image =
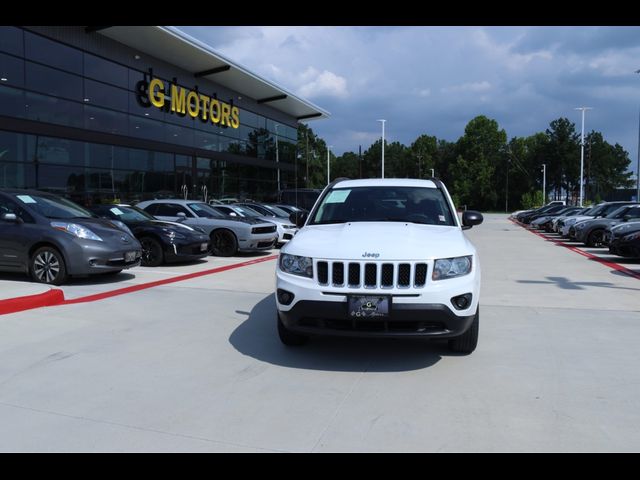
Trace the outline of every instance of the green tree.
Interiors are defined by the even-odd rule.
[[[549,127],[545,132],[547,139],[545,155],[545,162],[547,166],[547,191],[555,190],[555,198],[559,199],[563,190],[566,192],[567,200],[576,199],[579,191],[580,163],[580,151],[579,136],[575,129],[575,125],[566,118],[560,118],[551,122]]]

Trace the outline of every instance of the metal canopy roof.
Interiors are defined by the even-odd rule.
[[[330,113],[299,97],[276,84],[263,78],[216,52],[208,46],[174,27],[160,26],[111,26],[109,27],[86,27],[87,32],[94,31],[139,51],[163,60],[194,74],[194,78],[204,78],[266,104],[299,120],[310,120],[330,117]]]

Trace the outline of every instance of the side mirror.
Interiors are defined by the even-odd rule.
[[[304,212],[294,212],[289,215],[289,220],[299,228],[302,228],[306,222],[306,221],[308,217],[308,213]]]
[[[0,216],[1,220],[12,223],[21,224],[23,223],[23,220],[14,213],[5,213]]]
[[[179,212],[177,213],[178,221],[181,222],[186,220],[186,218],[187,218],[185,213],[183,212]]]
[[[233,217],[237,217],[238,216],[237,213],[233,212],[231,212],[230,211],[229,216]]]
[[[481,224],[483,221],[483,216],[480,212],[476,211],[470,210],[463,212],[462,219],[462,229],[464,230],[472,228],[473,226]]]
[[[627,222],[633,218],[631,215],[627,214],[623,216],[623,221],[626,222]]]

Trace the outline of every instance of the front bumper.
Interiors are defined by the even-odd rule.
[[[165,247],[164,255],[166,262],[175,262],[196,260],[209,256],[209,238],[205,236],[198,240],[184,243],[179,242],[175,242]],[[201,249],[206,245],[205,250]]]
[[[472,324],[475,315],[457,316],[447,305],[437,304],[404,304],[391,302],[389,316],[383,319],[375,318],[352,318],[348,316],[347,302],[332,302],[303,300],[296,303],[294,307],[287,311],[279,311],[279,316],[286,328],[292,331],[308,335],[321,335],[371,337],[422,337],[451,338],[463,334]]]
[[[267,250],[275,247],[278,240],[277,232],[266,234],[252,234],[246,239],[238,239],[238,250],[243,252],[260,251]]]
[[[67,248],[64,252],[67,269],[69,274],[74,275],[87,275],[112,272],[135,267],[140,265],[141,259],[141,248],[139,243],[132,244],[127,248],[115,249],[110,245],[92,241],[82,240],[73,242],[74,244],[72,248]],[[135,252],[133,260],[127,260],[126,255],[131,252]]]

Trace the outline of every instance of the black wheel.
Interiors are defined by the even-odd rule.
[[[587,247],[602,247],[603,245],[604,234],[604,230],[598,229],[589,233],[586,243]]]
[[[277,324],[279,337],[282,343],[287,346],[300,346],[306,344],[308,340],[308,337],[291,331],[287,329],[281,320],[278,314]]]
[[[470,328],[465,333],[448,341],[448,346],[450,351],[460,353],[470,354],[476,349],[478,341],[479,325],[479,306]]]
[[[66,268],[62,254],[56,249],[52,247],[42,247],[35,252],[31,258],[30,263],[30,270],[33,280],[40,283],[55,285],[62,285],[68,278]]]
[[[211,235],[211,250],[214,256],[229,257],[234,255],[237,253],[238,247],[237,240],[233,232],[226,230],[216,230]]]
[[[144,237],[139,240],[142,247],[142,255],[141,262],[142,266],[151,267],[156,267],[162,264],[164,259],[162,245],[156,239],[149,237]]]

